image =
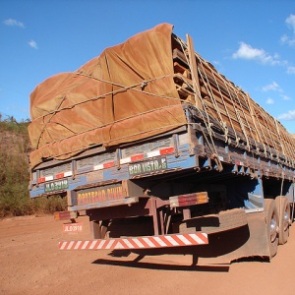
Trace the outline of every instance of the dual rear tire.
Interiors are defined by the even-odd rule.
[[[277,210],[279,219],[279,244],[281,245],[285,244],[288,240],[289,235],[290,219],[291,221],[290,212],[290,205],[287,198],[282,196],[278,196],[275,200]]]
[[[265,214],[267,229],[267,235],[269,243],[270,257],[274,257],[277,253],[278,245],[284,245],[288,240],[289,235],[290,217],[290,206],[287,198],[282,196],[278,196],[275,200],[269,199],[265,199]]]

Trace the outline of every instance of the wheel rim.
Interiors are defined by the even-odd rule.
[[[287,209],[284,211],[283,222],[283,227],[284,231],[287,231],[289,227],[289,213]]]
[[[272,243],[276,240],[277,236],[277,227],[278,225],[274,215],[273,214],[270,224],[270,240]]]

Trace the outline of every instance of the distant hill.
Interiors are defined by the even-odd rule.
[[[0,218],[11,216],[28,215],[38,213],[51,213],[55,211],[64,209],[65,205],[65,201],[58,198],[30,200],[29,196],[28,188],[29,180],[29,153],[31,148],[27,128],[29,123],[28,121],[18,122],[12,117],[4,118],[0,113]]]
[[[27,129],[28,122],[18,123],[12,116],[4,119],[0,115],[0,193],[0,218],[9,215],[20,215],[32,213],[23,209],[28,199],[28,194],[27,189],[29,177],[28,168],[28,155],[30,147]]]

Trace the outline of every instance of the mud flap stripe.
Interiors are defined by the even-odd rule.
[[[122,242],[124,242],[126,246],[126,248],[133,249],[136,247],[132,244],[134,243],[131,243],[132,240],[129,241],[128,239],[122,239]]]
[[[146,248],[155,248],[156,246],[148,237],[147,238],[143,238],[143,239],[146,243],[148,247]]]
[[[82,250],[86,249],[88,245],[90,242],[89,241],[85,241],[85,244],[84,242],[81,248]]]
[[[101,240],[98,245],[97,248],[99,249],[103,249],[104,247],[105,242],[106,244],[106,240]]]
[[[167,244],[164,242],[166,241],[164,241],[159,237],[153,237],[153,240],[158,244],[157,247],[167,247]]]
[[[184,235],[177,235],[177,238],[181,241],[179,242],[183,245],[192,245],[193,243],[188,240]]]
[[[68,246],[67,246],[69,249],[72,248],[75,243],[76,242],[73,241],[69,242]]]
[[[188,234],[189,237],[194,241],[201,245],[202,244],[208,244],[208,236],[206,234],[200,235],[192,234]]]
[[[138,240],[140,239],[134,238],[133,241],[136,245],[138,248],[145,248],[144,244],[140,242],[142,241]]]
[[[114,242],[116,241],[113,239],[111,239],[107,244],[105,248],[106,249],[115,249],[115,245],[114,247],[112,247],[114,243],[116,244],[118,244]]]
[[[90,245],[89,249],[94,249],[95,245],[96,245],[96,241],[93,241]]]
[[[67,241],[59,242],[59,250],[94,250],[107,249],[105,250],[114,249],[141,249],[156,248],[177,247],[186,246],[201,245],[208,244],[208,238],[207,234],[203,233],[197,233],[193,234],[179,234],[158,236],[122,238],[118,238],[107,240],[80,241]]]
[[[179,245],[176,240],[169,236],[166,236],[167,241],[173,246],[179,246]]]
[[[68,243],[64,242],[61,244],[59,242],[59,246],[60,250],[64,250],[67,244]]]
[[[78,241],[74,247],[75,250],[79,249],[79,248],[82,243],[82,241]]]

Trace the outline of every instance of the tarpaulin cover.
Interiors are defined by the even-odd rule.
[[[93,145],[101,144],[107,147],[138,140],[169,131],[184,125],[186,121],[178,94],[173,79],[173,64],[171,42],[172,26],[168,24],[161,24],[150,30],[138,34],[123,43],[105,50],[97,57],[91,60],[75,72],[58,74],[42,82],[31,94],[31,123],[29,127],[29,133],[32,145],[34,149],[30,156],[31,166],[35,166],[47,158],[66,159],[83,151]]]

